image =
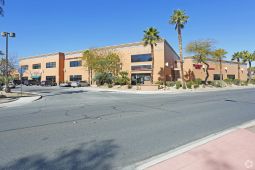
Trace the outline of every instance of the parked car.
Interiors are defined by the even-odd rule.
[[[58,86],[63,87],[71,87],[71,83],[70,82],[66,82],[64,83],[60,83],[60,85]]]
[[[89,85],[90,84],[86,81],[74,81],[72,82],[71,83],[71,87],[88,87]]]
[[[13,82],[9,82],[8,86],[10,86],[8,87],[12,89],[17,87],[15,85]],[[4,85],[3,88],[4,90],[6,87],[6,85]]]
[[[13,83],[16,85],[20,85],[21,84],[21,80],[13,80]]]
[[[38,85],[40,85],[40,82],[35,80],[24,80],[23,84],[27,86]]]
[[[41,86],[56,86],[56,83],[52,81],[46,80],[47,81],[42,81],[41,84]]]
[[[87,87],[91,85],[86,81],[80,81],[79,84],[80,82],[80,87]]]

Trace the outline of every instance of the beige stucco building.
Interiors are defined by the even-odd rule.
[[[48,54],[24,58],[20,59],[19,65],[24,69],[23,79],[34,79],[40,81],[50,80],[55,82],[58,84],[62,82],[67,82],[80,80],[84,81],[88,81],[89,79],[88,69],[84,67],[84,61],[82,61],[83,51],[85,50],[71,52]],[[136,83],[145,84],[150,82],[152,70],[152,59],[150,46],[144,46],[143,42],[139,42],[137,43],[133,43],[97,48],[103,50],[110,50],[119,55],[121,63],[121,70],[128,72],[132,84],[138,84]],[[155,47],[155,57],[153,81],[154,82],[161,80],[173,81],[180,80],[180,70],[179,57],[178,55],[166,40],[160,40]],[[193,72],[195,77],[203,80],[205,76],[204,66],[201,64],[197,64],[192,58],[188,57],[184,59],[184,73]],[[229,78],[238,79],[237,62],[223,61],[223,79]],[[208,80],[210,81],[218,79],[216,75],[219,75],[219,63],[213,60],[208,60],[210,67],[209,72],[210,76]],[[240,74],[242,80],[247,80],[247,68],[246,64],[242,64]]]
[[[205,79],[206,75],[205,68],[206,68],[205,64],[201,63],[197,63],[192,57],[186,57],[184,60],[184,75],[186,75],[186,77],[191,73],[193,73],[195,77],[195,78],[199,78],[203,80]],[[223,80],[228,79],[238,79],[238,63],[233,61],[227,61],[223,60],[222,63],[222,76]],[[209,76],[208,81],[219,80],[220,78],[220,62],[213,59],[208,59],[207,62],[209,65]],[[240,80],[245,81],[247,80],[247,72],[248,74],[247,68],[247,64],[240,63]]]
[[[23,79],[36,79],[40,81],[49,80],[55,81],[57,83],[73,81],[78,80],[84,80],[88,81],[88,70],[84,66],[84,64],[81,58],[84,50],[80,51],[62,53],[48,54],[20,59],[19,65],[26,71],[23,74]],[[121,70],[128,72],[133,84],[136,83],[145,83],[146,81],[150,82],[152,64],[151,51],[149,46],[145,47],[143,42],[133,43],[114,46],[99,48],[105,50],[110,50],[116,53],[120,56],[121,64]],[[175,65],[175,61],[179,59],[177,54],[169,44],[166,40],[161,40],[155,47],[155,59],[153,81],[164,80],[164,79],[173,81],[178,79],[178,77],[174,69]]]

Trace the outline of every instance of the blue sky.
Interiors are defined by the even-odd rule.
[[[161,36],[166,39],[178,53],[178,43],[177,34],[173,26],[168,24],[168,20],[174,9],[183,9],[191,17],[183,32],[183,42],[184,46],[191,41],[201,39],[214,39],[216,42],[216,47],[225,49],[229,52],[227,56],[230,57],[234,51],[246,50],[255,51],[255,42],[254,38],[255,22],[254,0],[155,0],[71,0],[6,0],[5,11],[5,17],[0,17],[0,31],[11,31],[16,32],[17,38],[10,40],[10,55],[18,57],[23,57],[61,51],[61,52],[79,50],[87,48],[121,44],[140,41],[143,36],[143,30],[151,26],[156,27],[159,31]],[[3,38],[0,39],[0,49],[5,50],[5,42]]]

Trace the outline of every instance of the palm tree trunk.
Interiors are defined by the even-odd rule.
[[[248,75],[249,73],[249,78],[248,82],[252,81],[251,80],[251,61],[249,61],[249,68]]]
[[[222,69],[222,60],[221,59],[219,60],[220,64],[220,80],[222,81],[223,80]]]
[[[182,46],[182,35],[181,30],[178,26],[178,41],[179,45],[180,57],[180,63],[181,71],[182,85],[184,85],[184,77],[183,62],[183,53],[182,49],[183,51]]]
[[[90,70],[91,70],[89,66],[88,68],[88,82],[90,83],[91,82],[91,78],[90,74],[91,74]]]
[[[206,73],[205,82],[204,82],[206,86],[208,84],[207,81],[209,77],[209,70],[208,72],[209,68],[209,64],[205,62],[203,62],[206,66]]]
[[[90,80],[91,80],[90,83],[92,86],[93,82],[93,69],[91,67],[90,73],[90,77],[91,75]]]
[[[240,82],[240,62],[238,60],[238,79]]]
[[[153,77],[154,73],[154,46],[155,45],[151,44],[151,50],[152,62],[152,66],[151,79],[151,84],[153,84],[153,79],[154,75]]]

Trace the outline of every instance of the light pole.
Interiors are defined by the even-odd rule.
[[[167,63],[166,61],[164,68],[164,84],[166,89],[166,78],[167,80],[166,73],[166,67],[170,66],[169,65],[168,61]]]
[[[5,75],[6,79],[5,84],[5,92],[8,93],[10,92],[9,86],[8,75],[9,77],[8,70],[8,65],[9,67],[8,58],[8,37],[10,37],[14,38],[16,36],[15,33],[11,32],[3,32],[1,33],[2,37],[6,37],[6,55],[5,53],[6,57],[6,62]]]

